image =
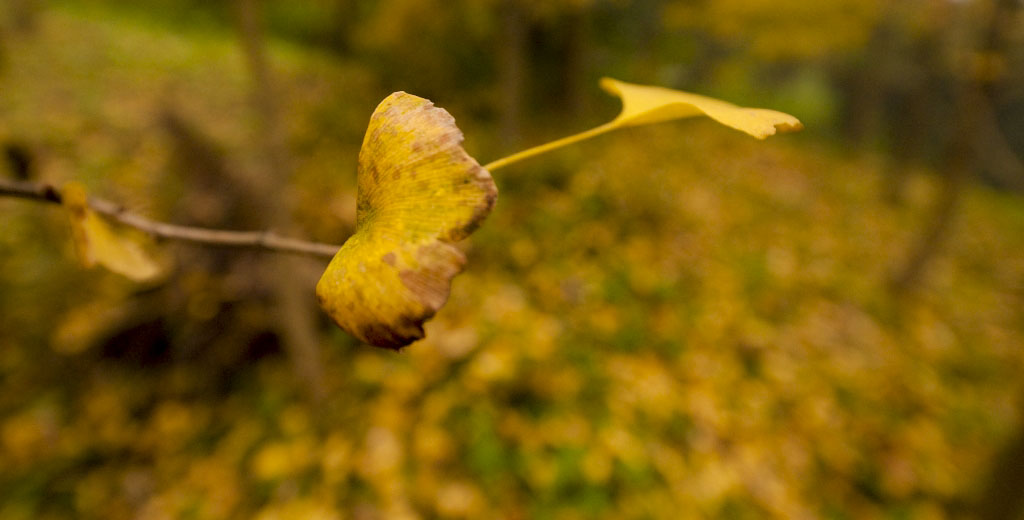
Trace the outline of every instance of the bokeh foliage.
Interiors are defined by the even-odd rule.
[[[165,254],[181,269],[171,288],[139,284],[76,266],[66,214],[18,201],[0,199],[0,518],[938,518],[968,515],[989,486],[990,468],[1019,425],[1024,336],[1024,216],[1019,195],[969,184],[951,240],[916,293],[899,299],[885,290],[885,280],[937,190],[938,179],[924,166],[909,170],[904,205],[883,203],[884,155],[851,153],[819,133],[760,143],[703,121],[624,130],[495,175],[502,200],[467,245],[468,267],[422,341],[400,355],[363,346],[321,321],[326,398],[311,403],[267,324],[266,294],[245,282],[266,255],[169,247]],[[24,143],[36,155],[39,178],[59,183],[73,179],[152,217],[185,222],[239,193],[215,182],[212,202],[191,192],[196,152],[165,119],[168,113],[200,130],[231,169],[245,169],[254,156],[246,74],[227,8],[215,3],[70,2],[39,11],[32,32],[5,31],[0,66],[0,141]],[[499,156],[493,51],[500,17],[489,2],[269,2],[272,62],[277,73],[295,171],[290,183],[298,235],[337,243],[353,229],[356,154],[372,108],[393,89],[423,95],[453,112],[480,162]],[[751,106],[767,103],[752,85],[775,86],[794,106],[772,106],[802,115],[801,102],[828,119],[842,95],[822,78],[834,62],[849,65],[880,11],[872,2],[841,2],[821,16],[804,2],[636,2],[524,2],[538,52],[527,88],[538,124],[527,137],[539,143],[556,128],[582,128],[613,113],[595,97],[577,120],[549,108],[573,93],[547,90],[560,56],[571,55],[561,29],[582,14],[607,38],[591,38],[594,74],[707,86]],[[771,18],[793,10],[844,25],[841,32],[801,23],[786,26],[791,39],[776,40]],[[674,28],[642,45],[651,22]],[[151,307],[170,309],[167,315],[137,314]]]

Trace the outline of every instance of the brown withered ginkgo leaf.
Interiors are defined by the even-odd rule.
[[[454,244],[468,236],[491,211],[498,193],[490,174],[462,149],[463,137],[452,116],[425,99],[398,91],[381,102],[371,117],[358,159],[357,230],[342,246],[318,282],[316,292],[320,305],[341,328],[368,344],[397,350],[424,336],[423,324],[446,303],[452,278],[464,268],[465,256]]]

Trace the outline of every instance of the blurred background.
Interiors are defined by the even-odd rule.
[[[797,115],[807,130],[760,142],[705,119],[623,130],[494,173],[501,194],[494,213],[464,246],[470,261],[423,340],[398,354],[358,344],[316,310],[312,289],[327,260],[163,242],[153,247],[168,272],[161,281],[141,284],[75,262],[67,216],[58,207],[0,198],[0,518],[6,519],[779,518],[1021,518],[1024,498],[1024,197],[1024,7],[1019,0],[308,0],[45,0],[1,0],[0,10],[0,177],[58,184],[73,180],[139,214],[180,224],[233,229],[274,229],[290,236],[340,244],[354,227],[356,157],[369,116],[380,99],[399,89],[427,98],[454,114],[471,154],[482,162],[611,120],[619,104],[596,88],[600,76],[687,90]]]

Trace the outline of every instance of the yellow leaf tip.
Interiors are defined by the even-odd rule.
[[[610,77],[602,77],[599,81],[599,86],[604,90],[610,93],[615,93],[616,91],[617,84],[621,83],[620,81]]]
[[[804,127],[801,121],[794,116],[778,111],[767,109],[746,109],[750,112],[758,117],[763,118],[767,124],[763,132],[754,133],[750,134],[760,139],[764,139],[777,133],[788,133],[802,130]]]

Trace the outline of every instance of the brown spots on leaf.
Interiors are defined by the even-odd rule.
[[[460,228],[463,234],[467,236],[477,229],[486,217],[492,210],[497,198],[498,192],[492,178],[486,170],[480,167],[480,173],[477,177],[477,183],[484,192],[483,203],[475,207],[472,215],[469,221]]]
[[[451,245],[443,242],[435,242],[422,246],[417,252],[417,259],[420,265],[418,269],[408,269],[400,271],[399,276],[404,286],[431,311],[431,315],[443,306],[447,299],[449,293],[451,279],[461,271],[466,261],[465,256],[458,249]]]
[[[430,317],[425,317],[417,321],[403,317],[403,326],[389,326],[378,323],[370,323],[355,332],[355,336],[372,345],[397,351],[411,343],[424,337],[422,323]]]
[[[338,325],[367,343],[394,350],[423,337],[423,324],[443,306],[449,296],[451,279],[464,268],[466,259],[454,243],[467,237],[491,211],[498,193],[490,174],[460,146],[464,138],[451,115],[424,99],[397,92],[381,102],[371,119],[359,158],[356,231],[331,262],[317,287],[320,304]]]

